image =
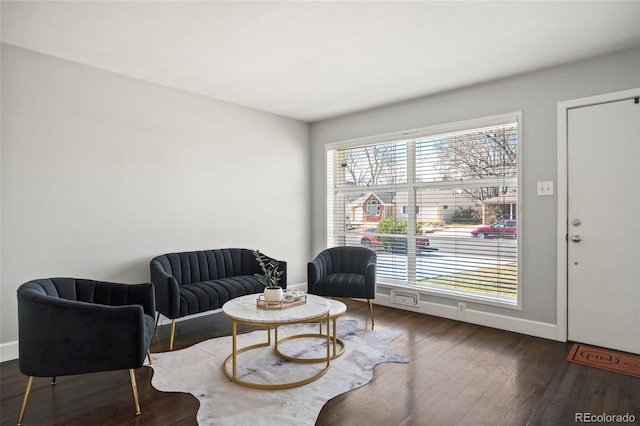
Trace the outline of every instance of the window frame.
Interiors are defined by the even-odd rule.
[[[387,282],[378,282],[380,287],[398,288],[414,291],[422,294],[522,311],[523,284],[522,279],[522,241],[523,235],[521,227],[522,222],[522,177],[523,128],[522,111],[516,111],[507,113],[454,122],[423,127],[334,142],[325,144],[325,185],[326,242],[327,246],[332,246],[332,240],[339,239],[340,232],[336,233],[335,215],[329,215],[329,208],[337,205],[336,194],[372,190],[372,188],[359,187],[351,189],[330,189],[337,175],[329,176],[328,169],[330,152],[334,153],[339,150],[349,149],[377,144],[396,142],[410,139],[414,141],[419,138],[425,138],[487,127],[517,123],[518,133],[517,176],[516,180],[517,189],[517,201],[516,216],[519,227],[517,237],[517,295],[514,303],[497,300],[496,295],[484,297],[479,293],[470,294],[460,289],[450,290],[443,288],[434,288],[410,284],[410,276],[403,283]],[[414,167],[408,167],[408,173],[407,182],[388,185],[379,185],[375,187],[375,191],[405,191],[409,193],[419,190],[420,186],[414,179],[415,167],[415,158],[408,158],[409,163]],[[408,249],[407,258],[414,250],[416,234],[407,238]],[[416,208],[416,196],[409,196],[409,202],[407,206],[407,212],[412,211]],[[406,215],[414,221],[412,229],[415,229],[415,220],[418,215],[417,211],[415,215]],[[455,186],[455,182],[451,182],[451,187]]]

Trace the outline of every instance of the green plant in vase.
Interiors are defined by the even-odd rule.
[[[279,285],[279,281],[284,271],[279,270],[279,262],[269,258],[257,250],[253,250],[253,253],[263,273],[259,273],[253,274],[265,288],[264,295],[265,301],[279,301],[283,300],[284,291]]]

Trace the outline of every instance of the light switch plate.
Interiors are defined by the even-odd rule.
[[[542,182],[538,182],[537,185],[537,195],[540,196],[549,196],[554,195],[554,186],[553,181],[544,181]]]

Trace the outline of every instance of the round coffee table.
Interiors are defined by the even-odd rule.
[[[277,330],[278,326],[325,321],[329,324],[331,304],[329,300],[315,295],[306,295],[306,303],[284,309],[263,309],[258,307],[257,302],[258,294],[253,294],[234,298],[223,305],[222,310],[226,317],[232,321],[232,352],[225,360],[222,367],[225,374],[232,382],[251,388],[262,389],[286,389],[304,385],[312,382],[323,376],[330,368],[331,351],[329,326],[326,333],[327,351],[326,357],[319,360],[326,362],[324,368],[317,373],[310,377],[296,382],[268,384],[250,382],[238,378],[237,373],[238,362],[237,355],[244,352],[263,347],[271,346],[271,328],[275,327],[275,346],[277,350],[278,340]],[[267,327],[267,341],[242,348],[237,347],[237,323]],[[227,366],[231,362],[231,372]],[[306,362],[302,360],[291,359],[294,361]]]

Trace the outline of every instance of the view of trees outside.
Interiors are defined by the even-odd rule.
[[[460,135],[454,135],[441,140],[438,145],[438,163],[433,165],[442,172],[443,180],[472,180],[517,177],[518,168],[517,155],[517,127],[501,127]],[[509,187],[508,185],[485,186],[468,189],[462,188],[474,200],[482,201],[506,194]]]
[[[495,295],[513,300],[517,294],[517,234],[482,234],[496,239],[479,241],[470,234],[473,228],[503,219],[515,220],[517,216],[518,124],[514,124],[473,129],[468,131],[375,144],[336,151],[335,157],[338,163],[330,172],[336,171],[334,201],[330,211],[341,225],[334,228],[336,234],[343,235],[336,242],[349,245],[365,245],[379,252],[379,277],[415,285],[441,287]]]
[[[368,186],[394,184],[406,183],[407,179],[406,166],[406,143],[400,142],[392,142],[394,143],[383,144],[351,149],[346,151],[346,156],[347,184],[352,184],[358,186]]]

